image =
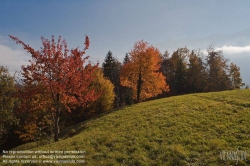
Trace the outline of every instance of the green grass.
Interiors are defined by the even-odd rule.
[[[237,165],[250,165],[250,130],[249,126],[250,122],[250,90],[235,90],[220,92],[185,95],[161,99],[142,103],[127,107],[85,122],[73,126],[61,132],[59,142],[53,143],[35,148],[31,148],[32,146],[24,146],[18,147],[12,150],[22,150],[26,149],[33,150],[86,150],[85,158],[86,165],[146,165],[209,165],[235,165],[236,161],[219,159],[221,150],[236,151],[238,147],[241,150],[247,151],[247,161],[238,161]]]

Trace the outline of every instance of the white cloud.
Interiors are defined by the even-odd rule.
[[[15,50],[7,46],[0,43],[0,66],[3,66],[8,68],[10,73],[12,74],[16,71],[20,71],[22,65],[27,65],[29,63],[28,60],[31,59],[30,55],[26,52],[23,50]]]
[[[227,54],[243,54],[247,53],[250,54],[250,45],[248,46],[242,46],[244,47],[236,46],[227,46],[225,45],[219,48],[216,48],[223,51],[224,55]]]

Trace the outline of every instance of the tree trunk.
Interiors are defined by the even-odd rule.
[[[141,71],[140,71],[137,85],[137,103],[141,102],[140,101],[140,97],[142,82],[142,77],[141,79],[142,75],[141,77]]]
[[[54,141],[57,142],[58,141],[59,127],[59,111],[56,112],[55,122],[54,120],[55,125],[54,134]]]
[[[54,120],[55,125],[54,136],[54,141],[57,142],[58,141],[59,127],[59,116],[61,109],[60,111],[59,100],[59,95],[57,92],[56,99],[56,110]]]

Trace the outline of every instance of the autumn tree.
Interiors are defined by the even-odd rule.
[[[30,60],[30,65],[24,66],[22,68],[23,85],[29,87],[35,85],[32,93],[27,93],[32,99],[34,95],[40,94],[42,96],[38,103],[34,105],[35,109],[44,109],[50,113],[51,119],[54,124],[54,141],[58,141],[60,115],[62,111],[70,111],[80,105],[87,105],[91,102],[96,100],[99,96],[93,89],[89,90],[88,86],[94,81],[93,73],[96,69],[98,65],[93,66],[89,63],[90,64],[85,65],[85,61],[90,57],[83,57],[90,44],[88,36],[86,36],[85,41],[85,47],[82,51],[77,48],[68,50],[66,41],[61,39],[61,36],[56,43],[53,35],[51,41],[42,37],[41,40],[43,46],[40,51],[38,49],[37,51],[14,36],[10,36],[17,44],[21,44],[25,50],[27,50],[32,56],[32,60]]]
[[[28,86],[27,84],[22,84],[24,85],[19,85],[18,92],[15,94],[18,99],[17,105],[14,112],[16,116],[20,119],[18,128],[15,131],[19,136],[20,139],[25,142],[30,141],[35,141],[37,142],[46,137],[50,139],[49,135],[53,134],[50,132],[52,128],[52,121],[48,112],[44,107],[39,107],[36,105],[43,105],[42,102],[45,102],[44,98],[48,98],[44,96],[46,95],[45,94],[37,93],[37,89],[40,88],[41,92],[43,87],[38,84],[32,84]]]
[[[94,89],[99,92],[101,93],[100,97],[95,101],[91,103],[89,107],[86,109],[91,110],[91,112],[95,112],[95,114],[100,114],[104,112],[110,111],[113,107],[115,96],[114,90],[114,86],[109,79],[105,78],[103,72],[103,70],[99,68],[99,69],[96,70],[94,74],[95,74],[95,79],[90,88]]]
[[[129,87],[124,86],[120,85],[121,97],[120,96],[122,103],[122,105],[129,105],[133,104],[134,101],[132,95],[132,89]],[[129,55],[127,52],[126,54],[123,61],[123,67],[126,64],[130,62]]]
[[[231,85],[233,89],[239,89],[240,87],[241,85],[242,87],[242,80],[240,70],[240,66],[239,68],[236,64],[232,63],[230,65],[230,73]]]
[[[13,96],[16,90],[14,82],[14,77],[9,74],[8,69],[2,66],[0,66],[0,118],[0,145],[4,143],[7,140],[9,132],[11,128],[15,123],[16,125],[18,121],[16,118],[13,113],[14,104],[15,100]]]
[[[98,92],[101,93],[100,97],[89,105],[88,107],[83,107],[73,113],[74,119],[78,120],[76,121],[81,121],[83,118],[88,117],[90,117],[89,118],[102,113],[107,112],[113,109],[114,102],[115,96],[114,90],[114,86],[111,82],[110,80],[105,77],[104,78],[103,70],[100,68],[98,68],[94,73],[95,78],[93,82],[89,87],[91,89],[93,89]]]
[[[131,88],[133,93],[133,98],[138,102],[142,101],[146,99],[157,95],[162,93],[163,91],[167,91],[169,90],[167,85],[165,81],[165,77],[159,71],[160,66],[159,64],[161,60],[160,54],[159,50],[152,46],[148,46],[148,43],[147,43],[143,41],[139,41],[134,44],[134,47],[129,54],[129,57],[130,61],[124,65],[121,71],[120,80],[121,78],[121,85],[126,86]]]

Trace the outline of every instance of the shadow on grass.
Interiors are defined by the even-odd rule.
[[[59,139],[63,139],[63,140],[74,136],[77,135],[88,128],[88,127],[87,123],[94,120],[102,117],[114,112],[120,111],[126,108],[128,108],[134,105],[129,105],[125,107],[121,107],[116,109],[110,110],[112,111],[105,112],[101,114],[95,116],[89,119],[72,126],[69,127],[63,130],[59,133]]]

